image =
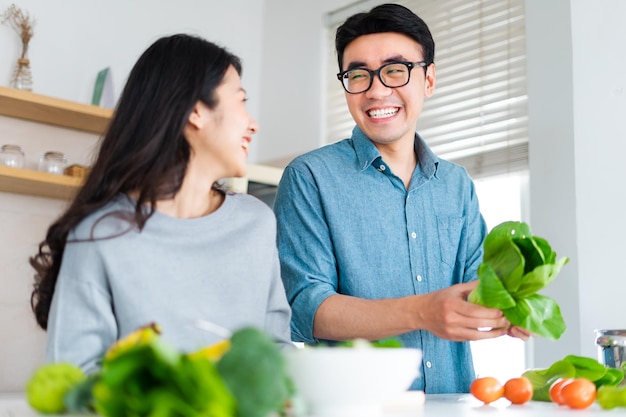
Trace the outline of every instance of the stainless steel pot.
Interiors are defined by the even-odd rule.
[[[598,350],[598,357],[600,362],[606,366],[609,367],[621,369],[622,365],[626,365],[626,330],[595,330],[596,338],[596,343]]]

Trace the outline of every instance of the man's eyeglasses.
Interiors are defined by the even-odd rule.
[[[409,83],[411,70],[416,67],[425,67],[428,65],[426,61],[418,62],[393,62],[385,64],[376,70],[372,70],[365,68],[356,68],[341,72],[337,74],[337,78],[341,81],[345,91],[352,94],[356,94],[364,92],[370,89],[373,83],[374,76],[377,75],[382,83],[385,87],[394,88],[401,87]]]

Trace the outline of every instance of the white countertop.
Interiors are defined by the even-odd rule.
[[[506,417],[515,416],[519,417],[530,416],[565,416],[578,417],[626,415],[626,408],[618,408],[611,410],[602,410],[597,403],[584,410],[574,410],[551,403],[537,402],[530,402],[523,405],[511,405],[507,400],[501,399],[489,405],[484,405],[470,395],[446,394],[439,394],[435,395],[427,395],[425,403],[417,405],[412,401],[399,402],[392,406],[387,407],[381,417],[430,417],[434,416],[451,417],[481,416]],[[42,416],[28,406],[23,396],[15,395],[0,395],[0,417],[29,417]]]

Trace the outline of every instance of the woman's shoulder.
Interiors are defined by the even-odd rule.
[[[231,202],[238,210],[253,213],[257,215],[265,216],[270,215],[272,217],[273,213],[270,207],[264,202],[258,198],[250,194],[242,193],[228,193],[227,196],[231,201]]]
[[[108,236],[115,235],[128,230],[132,223],[128,220],[134,215],[134,207],[130,198],[124,195],[119,195],[81,220],[71,233],[74,239],[89,239]]]
[[[264,224],[275,228],[275,217],[271,208],[264,202],[253,195],[242,193],[228,193],[227,198],[229,203],[233,209],[232,211],[242,223],[253,222],[256,224]]]

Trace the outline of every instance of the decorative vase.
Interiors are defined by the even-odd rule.
[[[32,91],[32,76],[30,66],[30,62],[28,58],[22,57],[17,60],[17,64],[13,73],[11,84],[12,87],[21,90]]]

